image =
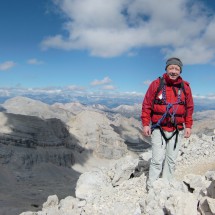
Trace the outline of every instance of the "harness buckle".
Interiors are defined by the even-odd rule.
[[[175,117],[173,116],[172,115],[170,120],[173,125],[175,121]]]

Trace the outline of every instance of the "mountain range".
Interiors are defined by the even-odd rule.
[[[70,195],[74,195],[77,180],[81,174],[91,166],[95,167],[99,165],[107,165],[112,161],[124,157],[129,154],[136,155],[145,152],[150,148],[149,140],[142,136],[142,130],[140,118],[141,108],[141,103],[135,103],[131,105],[126,104],[113,107],[98,103],[84,104],[77,101],[66,103],[57,102],[52,104],[45,103],[41,101],[22,96],[18,96],[5,100],[0,107],[0,165],[1,169],[0,182],[1,187],[0,206],[5,215],[10,215],[27,210],[38,210],[49,194],[56,193],[60,199]],[[193,130],[194,134],[214,135],[215,122],[214,118],[215,114],[214,110],[207,111],[196,111],[194,114],[194,125]],[[25,200],[21,202],[20,197]]]
[[[115,108],[121,105],[127,105],[142,104],[142,103],[144,95],[137,94],[139,95],[127,94],[106,94],[108,95],[100,94],[102,95],[96,94],[85,94],[87,95],[81,94],[75,94],[71,92],[64,91],[60,93],[45,93],[43,90],[43,93],[37,92],[18,92],[14,89],[14,92],[9,93],[8,95],[4,93],[0,95],[0,103],[4,103],[6,100],[19,96],[29,98],[43,102],[43,103],[51,105],[55,103],[63,103],[61,104],[76,102],[89,106],[90,105],[103,105],[109,108]],[[196,111],[211,110],[215,110],[215,100],[210,100],[212,99],[194,97],[195,112]]]

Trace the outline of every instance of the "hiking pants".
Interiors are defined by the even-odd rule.
[[[167,181],[171,180],[174,172],[175,168],[176,161],[181,144],[182,131],[179,132],[178,136],[178,140],[176,144],[176,147],[174,149],[176,136],[175,134],[170,140],[166,142],[162,136],[161,133],[159,129],[155,129],[152,133],[151,137],[152,149],[152,157],[149,170],[149,177],[147,181],[147,187],[149,188],[151,187],[153,182],[157,180],[160,176],[161,173],[162,178],[169,180]],[[164,132],[167,138],[171,136],[173,132],[169,132],[165,131]]]

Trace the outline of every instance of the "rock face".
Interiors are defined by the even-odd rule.
[[[128,153],[128,149],[136,152],[141,151],[150,147],[142,135],[141,130],[141,122],[133,118],[127,118],[120,115],[119,114],[103,113],[96,111],[89,110],[85,110],[75,115],[77,116],[72,117],[68,123],[70,133],[74,135],[76,139],[80,142],[82,147],[93,151],[94,155],[101,158],[114,159],[120,158]]]
[[[42,119],[34,116],[30,116],[7,113],[0,113],[0,166],[1,170],[0,177],[0,207],[1,214],[11,215],[16,214],[24,209],[26,210],[26,205],[32,209],[38,207],[51,192],[58,193],[62,198],[69,194],[74,193],[75,184],[80,173],[74,171],[70,168],[76,161],[75,156],[83,150],[78,143],[69,132],[65,123],[58,119]],[[61,185],[61,183],[68,183],[69,180],[71,189]],[[23,201],[19,201],[19,199],[23,199]]]
[[[140,151],[144,151],[151,146],[149,144],[150,141],[148,137],[148,139],[142,136],[142,127],[141,122],[132,117],[128,118],[125,117],[119,114],[114,114],[116,115],[108,115],[108,116],[111,120],[111,126],[114,130],[115,132],[119,134],[122,139],[124,139],[127,146],[130,151],[133,151],[138,153]]]
[[[37,117],[5,113],[0,113],[0,138],[2,143],[6,145],[18,145],[27,147],[42,146],[64,146],[68,145],[68,146],[72,145],[72,139],[65,124],[58,119],[50,119],[44,120]]]
[[[103,114],[93,111],[89,111],[85,110],[78,114],[74,117],[67,123],[70,127],[69,131],[77,138],[84,148],[88,149],[93,151],[94,155],[99,157],[111,159],[115,159],[119,158],[123,156],[127,153],[127,147],[124,143],[124,139],[119,136],[110,125],[111,123],[109,119]]]
[[[20,115],[7,113],[0,113],[0,141],[1,145],[0,152],[1,154],[0,161],[2,164],[13,163],[13,166],[18,166],[18,164],[23,168],[31,168],[35,163],[48,162],[53,163],[57,165],[70,167],[75,161],[73,153],[71,149],[75,149],[77,152],[83,150],[78,144],[77,140],[72,137],[69,132],[66,126],[63,122],[58,119],[50,119],[44,120],[37,117],[31,116]]]

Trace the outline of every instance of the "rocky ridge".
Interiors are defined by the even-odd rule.
[[[26,97],[18,96],[13,98],[12,98],[5,101],[1,106],[3,108],[4,112],[18,114],[32,116],[36,116],[43,119],[57,118],[63,121],[64,122],[66,122],[68,118],[74,114],[68,110],[58,107],[53,107],[38,100],[34,100]]]
[[[53,105],[48,105],[38,101],[23,97],[16,97],[6,101],[2,106],[4,109],[4,113],[8,114],[12,113],[20,116],[20,118],[24,117],[26,119],[31,116],[35,116],[52,124],[52,121],[57,120],[65,124],[65,132],[67,131],[72,137],[73,145],[79,145],[88,150],[92,151],[94,155],[101,158],[116,159],[128,153],[127,146],[130,149],[135,150],[136,145],[143,144],[146,149],[147,145],[146,141],[141,134],[141,122],[132,117],[130,118],[125,117],[120,114],[116,114],[103,106],[99,105],[88,107],[77,102],[65,104],[61,104],[57,103]],[[54,142],[53,141],[48,132],[40,126],[43,131],[40,136],[48,139],[50,136],[50,142]],[[36,118],[31,117],[28,121],[32,120],[32,123]],[[32,143],[32,139],[27,139],[26,141]],[[26,132],[29,133],[27,127],[31,127],[31,125],[26,127]],[[59,116],[59,109],[63,114]],[[21,136],[26,135],[22,131]],[[38,140],[38,134],[34,139]],[[53,127],[56,127],[56,122]],[[139,150],[139,145],[136,149]],[[37,131],[34,132],[34,136]],[[92,109],[97,108],[99,109]]]

